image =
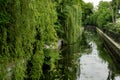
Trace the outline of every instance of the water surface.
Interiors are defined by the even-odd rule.
[[[107,51],[104,45],[97,36],[94,35],[89,33],[89,35],[87,37],[88,41],[86,42],[88,42],[90,46],[89,47],[85,45],[84,44],[85,48],[81,49],[82,46],[78,44],[77,44],[66,46],[62,49],[61,54],[63,56],[61,60],[59,62],[59,66],[58,70],[60,74],[58,77],[58,80],[120,80],[120,63],[115,60],[117,59],[113,56],[111,56],[109,51]]]
[[[91,51],[87,52],[81,52],[79,53],[83,55],[79,57],[79,65],[80,65],[78,70],[79,72],[77,73],[77,79],[75,80],[120,80],[120,63],[116,61],[116,58],[115,57],[110,55],[111,54],[105,47],[101,40],[99,40],[98,36],[94,36],[93,34],[88,36],[93,38],[88,41],[90,41],[89,44],[91,48]],[[78,75],[78,73],[79,73],[81,74]]]
[[[98,55],[99,51],[97,50],[97,46],[95,42],[90,42],[90,43],[92,50],[91,52],[87,54],[83,54],[80,58],[80,72],[81,70],[80,76],[76,79],[79,80],[106,80],[107,76],[108,78],[109,69],[106,67],[108,66],[107,62],[104,62],[101,58],[100,59]]]

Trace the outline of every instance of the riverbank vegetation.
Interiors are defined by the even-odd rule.
[[[68,79],[68,78],[72,80],[71,76],[74,71],[75,70],[71,71],[71,75],[65,76],[66,75],[59,75],[66,71],[61,70],[61,67],[57,64],[59,64],[60,58],[64,60],[65,54],[62,54],[66,52],[67,51],[60,51],[59,49],[64,46],[69,45],[68,47],[68,52],[72,55],[70,56],[74,57],[72,54],[72,49],[76,49],[76,47],[69,47],[73,44],[77,43],[77,47],[79,47],[79,45],[87,45],[86,41],[85,32],[83,32],[83,28],[82,26],[92,25],[97,26],[102,29],[107,29],[105,30],[113,31],[119,33],[120,31],[120,23],[118,19],[120,15],[118,11],[120,8],[120,1],[118,0],[114,0],[110,2],[104,2],[102,1],[100,2],[97,10],[94,10],[93,5],[92,3],[86,3],[82,0],[28,0],[30,1],[24,0],[0,0],[0,80],[52,80],[59,79],[63,78]],[[74,69],[76,69],[76,66],[74,66]],[[57,42],[60,40],[60,43]],[[64,68],[64,64],[62,67],[63,68]],[[75,75],[72,77],[75,78]]]
[[[104,1],[100,1],[99,5],[98,5],[97,9],[90,9],[93,11],[92,14],[91,14],[86,18],[84,24],[86,25],[84,26],[90,25],[99,27],[101,29],[107,34],[111,37],[117,41],[120,41],[120,40],[116,39],[118,40],[115,39],[118,37],[120,37],[119,32],[120,34],[120,18],[119,20],[120,16],[120,1],[118,0],[113,0],[110,2]]]
[[[81,23],[82,11],[81,6],[82,0],[71,0],[73,1],[65,0],[28,0],[30,1],[19,0],[13,1],[15,0],[0,0],[0,79],[3,80],[28,80],[26,79],[35,80],[53,80],[56,78],[60,78],[56,76],[60,72],[56,70],[58,62],[59,58],[60,60],[60,55],[57,48],[58,44],[57,43],[59,39],[63,39],[63,43],[67,45],[68,44],[72,44],[79,41],[81,38],[82,30],[81,26],[82,22]],[[48,74],[47,76],[45,75]]]

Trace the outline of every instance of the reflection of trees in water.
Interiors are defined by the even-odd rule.
[[[64,47],[61,53],[63,57],[63,58],[64,59],[60,60],[61,70],[61,75],[62,73],[61,77],[62,75],[61,79],[64,80],[76,80],[76,75],[78,63],[77,65],[76,61],[78,60],[76,60],[78,56],[79,50],[79,46],[78,45],[80,44],[76,44],[67,46],[65,48]]]
[[[115,74],[111,71],[110,70],[107,78],[107,80],[115,80]]]
[[[107,47],[105,43],[102,42],[99,38],[98,36],[95,36],[97,38],[95,40],[96,43],[97,43],[97,46],[98,46],[99,56],[103,61],[108,63],[108,69],[109,69],[108,76],[106,80],[115,80],[115,77],[120,75],[120,64],[119,63],[120,63],[120,61],[118,61],[119,58],[118,58],[118,56],[115,55],[114,52],[112,54]],[[118,58],[118,59],[117,59]]]
[[[112,62],[108,61],[109,65],[108,67],[110,71],[109,70],[108,80],[115,80],[115,77],[119,75],[120,75],[120,63],[119,65],[120,61],[119,63],[118,58],[114,52],[110,52],[109,50],[109,54],[111,61]]]
[[[118,61],[116,59],[115,55],[112,54],[114,53],[109,52],[108,50],[106,51],[105,47],[102,42],[99,46],[98,44],[99,53],[100,51],[99,56],[106,62],[108,62],[108,66],[109,70],[107,80],[115,80],[116,75],[120,75],[120,65]]]
[[[120,65],[118,61],[115,59],[117,58],[113,56],[115,55],[110,55],[110,52],[107,52],[104,50],[103,49],[104,46],[101,47],[101,49],[99,45],[99,52],[100,52],[99,55],[105,62],[108,62],[108,66],[109,70],[107,80],[115,80],[116,75],[120,75]],[[104,51],[102,51],[102,50],[103,50]],[[101,51],[100,51],[100,50],[101,50]]]
[[[119,62],[116,61],[114,57],[114,60],[112,57],[112,62],[113,60],[112,65],[110,62],[108,67],[110,71],[109,72],[107,80],[115,80],[115,77],[118,75],[120,75],[120,66]]]

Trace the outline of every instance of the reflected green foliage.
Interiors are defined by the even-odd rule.
[[[87,53],[91,51],[90,47],[89,47],[87,42],[85,41],[87,40],[86,35],[87,37],[87,32],[83,32],[82,34],[82,38],[80,42],[72,45],[64,46],[61,51],[62,59],[60,60],[59,61],[58,69],[57,69],[59,72],[58,79],[61,80],[76,80],[79,75],[80,77],[80,69],[79,58],[80,58],[82,54],[80,54],[86,52]]]
[[[106,76],[107,80],[113,80],[116,78],[114,77],[120,76],[120,66],[119,61],[117,61],[115,54],[110,52],[108,48],[107,50],[107,45],[106,47],[105,43],[102,42],[105,41],[100,39],[102,38],[99,38],[99,36],[97,34],[93,33],[91,35],[87,36],[87,39],[91,40],[89,41],[93,41],[97,44],[98,54],[100,58],[101,58],[103,63],[107,63],[109,71],[108,73],[108,77],[107,78]]]
[[[76,77],[76,75],[78,67],[78,63],[79,64],[77,59],[79,58],[81,54],[79,53],[80,51],[80,47],[78,42],[77,44],[71,45],[64,47],[61,53],[64,57],[59,61],[59,69],[57,70],[60,70],[60,75],[58,76],[59,78],[59,80],[76,80],[77,75]]]
[[[99,37],[98,35],[91,35],[97,38],[93,38],[94,40],[97,44],[98,48],[97,48],[99,52],[99,57],[104,61],[102,62],[107,62],[108,64],[109,73],[108,76],[108,80],[113,79],[115,79],[116,76],[120,75],[120,65],[118,61],[117,61],[115,56],[113,52],[112,54],[109,50],[110,49],[107,49],[105,44],[103,42]]]

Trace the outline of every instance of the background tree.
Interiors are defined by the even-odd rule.
[[[58,7],[57,6],[58,17],[58,21],[57,25],[58,24],[62,27],[60,27],[62,31],[59,31],[59,35],[62,36],[60,37],[64,39],[64,43],[67,44],[74,44],[75,42],[79,42],[77,41],[81,39],[79,39],[82,33],[80,32],[82,32],[81,25],[82,21],[81,23],[82,12],[81,5],[82,0],[61,0]]]
[[[97,19],[97,25],[100,27],[104,27],[104,25],[105,25],[109,22],[111,22],[111,18],[110,9],[110,3],[109,2],[105,2],[101,1],[99,4],[98,9],[99,15]]]
[[[101,1],[98,6],[98,9],[96,10],[94,10],[93,14],[90,15],[86,20],[86,24],[89,25],[94,25],[102,28],[108,23],[112,21],[112,16],[110,12],[110,3],[108,2]]]
[[[92,3],[88,3],[82,2],[82,19],[83,25],[84,25],[88,24],[86,23],[86,19],[90,17],[90,16],[93,12],[93,4]]]

